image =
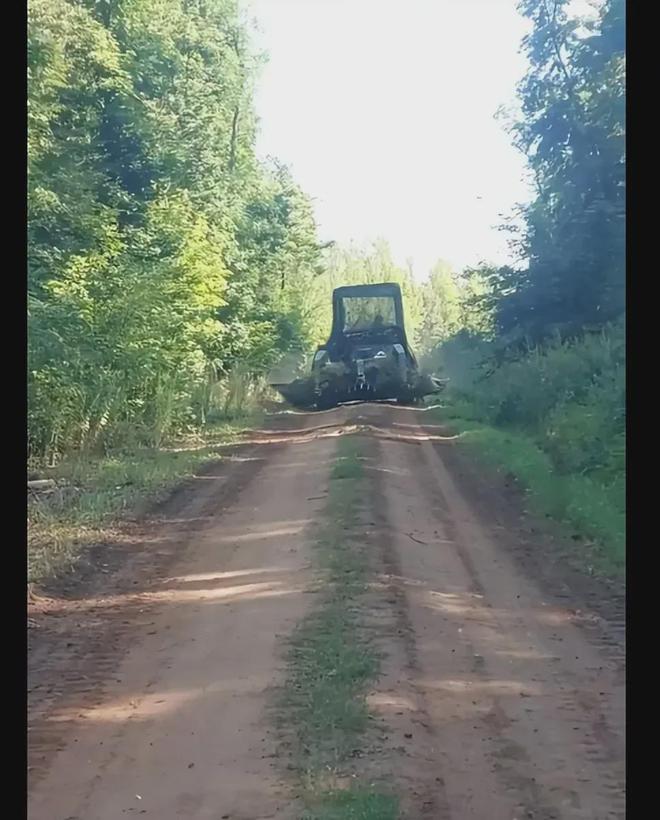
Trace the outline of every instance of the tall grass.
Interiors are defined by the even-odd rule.
[[[237,366],[222,380],[217,381],[213,384],[209,395],[208,416],[214,419],[235,419],[243,417],[253,412],[270,394],[268,383],[263,375],[254,375],[243,368]]]
[[[210,366],[202,377],[192,382],[187,375],[161,374],[137,391],[118,373],[99,372],[85,381],[78,372],[70,384],[58,374],[52,380],[32,378],[29,391],[29,461],[32,469],[54,464],[76,454],[96,455],[141,448],[159,447],[172,436],[202,431],[209,422],[235,421],[254,413],[269,391],[265,378],[239,366],[219,377]]]
[[[215,442],[228,442],[243,428],[257,420],[260,406],[268,391],[265,380],[238,368],[220,380],[212,372],[191,397],[176,378],[162,378],[154,385],[150,405],[137,413],[132,413],[130,395],[116,382],[98,380],[96,393],[80,389],[65,391],[40,430],[42,446],[32,448],[28,462],[28,473],[62,482],[67,489],[46,495],[31,496],[28,509],[28,542],[29,580],[40,581],[69,570],[77,561],[87,545],[107,537],[109,527],[121,517],[137,511],[195,470],[202,462],[218,457],[213,447]],[[181,446],[169,447],[175,438]]]
[[[193,474],[202,463],[220,458],[216,444],[225,444],[237,439],[240,433],[257,419],[247,415],[241,418],[221,423],[208,423],[202,433],[166,445],[120,449],[107,454],[94,454],[83,451],[68,453],[52,468],[42,470],[41,474],[55,479],[61,489],[46,495],[36,494],[30,498],[28,506],[28,576],[30,582],[40,582],[68,571],[74,566],[87,546],[106,539],[117,520],[141,511],[148,505],[167,493],[184,478]]]

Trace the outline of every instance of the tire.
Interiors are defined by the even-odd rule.
[[[397,397],[396,401],[398,405],[403,406],[416,407],[419,403],[419,399],[411,394],[410,394]]]
[[[338,405],[335,399],[332,395],[323,394],[318,397],[316,402],[316,406],[318,410],[327,410],[332,409]]]

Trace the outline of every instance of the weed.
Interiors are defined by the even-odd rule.
[[[290,640],[287,654],[288,676],[279,700],[279,725],[290,746],[292,763],[302,781],[307,809],[305,820],[386,820],[399,816],[396,798],[372,786],[362,788],[351,772],[351,762],[371,724],[365,697],[369,687],[379,674],[379,655],[365,635],[361,622],[361,598],[368,580],[368,557],[352,531],[358,521],[360,508],[360,484],[363,474],[359,440],[347,437],[340,440],[338,457],[331,472],[330,490],[324,523],[317,534],[315,545],[316,564],[322,575],[322,585],[317,606],[298,626]],[[355,787],[338,789],[338,783],[351,773]]]
[[[584,551],[582,558],[597,566],[598,570],[607,574],[621,574],[625,565],[625,505],[624,482],[602,484],[585,475],[575,474],[567,475],[558,471],[551,458],[531,437],[524,434],[498,429],[450,414],[450,418],[441,410],[437,412],[442,420],[461,434],[461,443],[470,449],[474,457],[515,476],[526,493],[527,507],[535,514],[549,516],[557,521],[566,534],[579,535],[581,544],[592,543],[592,547]]]
[[[439,351],[453,384],[440,417],[464,433],[463,440],[481,457],[515,475],[525,489],[531,510],[551,516],[571,528],[581,547],[595,541],[596,547],[582,550],[592,563],[595,558],[604,572],[621,573],[625,562],[625,337],[622,323],[588,336],[580,340],[556,340],[518,354],[516,358],[498,361],[492,343],[456,336]]]
[[[28,581],[40,582],[71,569],[86,546],[107,537],[109,527],[121,517],[138,512],[165,495],[182,479],[193,474],[203,463],[220,457],[213,445],[232,441],[250,420],[245,418],[241,421],[208,427],[203,438],[177,442],[179,446],[118,451],[104,456],[81,452],[70,455],[44,474],[65,482],[73,490],[48,496],[32,498],[28,508]]]
[[[329,792],[324,795],[318,806],[311,808],[303,816],[302,820],[396,820],[399,816],[398,802],[394,796],[370,790],[351,789],[343,791]]]

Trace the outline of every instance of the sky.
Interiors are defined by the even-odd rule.
[[[380,236],[388,241],[399,264],[411,259],[416,278],[424,278],[436,259],[448,260],[457,270],[484,260],[501,264],[511,261],[505,235],[495,229],[517,204],[530,198],[524,159],[494,116],[499,106],[515,104],[515,87],[526,71],[526,62],[518,47],[529,25],[517,12],[515,0],[281,0],[245,0],[249,11],[257,22],[256,43],[270,56],[258,83],[256,103],[260,124],[257,149],[261,156],[273,155],[288,165],[303,190],[312,197],[321,239],[346,244],[353,240],[363,245]]]

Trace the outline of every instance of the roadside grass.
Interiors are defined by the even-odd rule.
[[[558,524],[561,535],[579,541],[580,547],[574,551],[581,565],[591,572],[611,576],[621,576],[625,568],[625,496],[623,482],[599,482],[588,475],[577,473],[560,473],[547,453],[529,436],[519,432],[496,428],[478,421],[467,402],[456,402],[430,412],[461,436],[461,443],[469,449],[474,458],[515,477],[525,492],[527,505],[531,513],[549,518]]]
[[[315,561],[321,576],[316,607],[299,624],[290,640],[286,657],[288,674],[277,703],[277,721],[291,757],[291,765],[299,777],[306,809],[303,820],[395,820],[399,816],[398,801],[387,789],[363,781],[354,767],[373,722],[366,705],[366,694],[380,672],[380,655],[369,641],[361,621],[361,598],[367,587],[369,564],[365,546],[354,537],[360,511],[360,487],[363,476],[359,439],[344,437],[339,440],[338,456],[331,473],[328,503],[315,542]]]
[[[327,792],[319,805],[303,815],[302,820],[396,820],[400,816],[397,801],[391,796],[368,790],[351,789],[346,791]]]
[[[65,458],[54,468],[39,469],[40,477],[55,479],[61,488],[47,495],[36,493],[31,495],[28,506],[28,583],[39,583],[71,570],[86,547],[108,536],[113,526],[121,519],[138,513],[167,495],[182,480],[193,475],[203,463],[222,458],[215,447],[238,440],[239,434],[259,421],[256,415],[210,425],[198,435],[157,448],[139,448],[122,450],[105,455],[79,453]]]

